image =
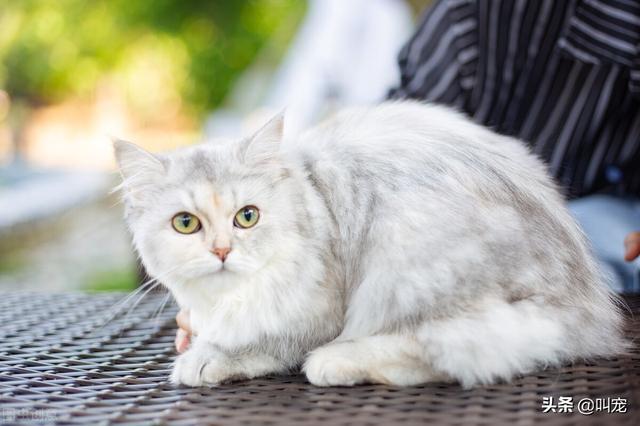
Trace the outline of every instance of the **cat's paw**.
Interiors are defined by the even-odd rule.
[[[206,385],[213,386],[217,385],[235,378],[226,361],[221,356],[205,351],[199,351],[194,347],[183,354],[177,357],[169,380],[174,384],[178,385],[197,386],[202,386]]]
[[[176,358],[170,378],[171,382],[176,385],[201,386],[203,383],[201,371],[207,361],[201,353],[195,349],[191,349]]]
[[[303,369],[310,383],[317,386],[352,386],[365,381],[366,376],[361,367],[349,357],[345,347],[348,345],[337,344],[333,344],[319,348],[310,354],[305,363]]]

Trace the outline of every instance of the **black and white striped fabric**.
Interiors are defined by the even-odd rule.
[[[423,18],[416,33],[400,53],[401,84],[391,92],[391,98],[416,98],[455,106],[473,117],[477,122],[487,125],[504,134],[514,135],[531,143],[534,151],[546,161],[559,183],[571,198],[601,191],[614,191],[618,194],[640,196],[640,0],[594,0],[572,1],[546,0],[441,0],[435,2]]]

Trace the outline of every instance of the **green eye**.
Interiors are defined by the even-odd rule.
[[[234,220],[234,225],[240,228],[244,228],[244,229],[253,227],[258,221],[259,217],[259,211],[257,207],[253,206],[245,206],[236,213]]]
[[[191,234],[196,232],[201,229],[201,225],[199,219],[195,216],[187,212],[182,212],[175,215],[172,220],[172,225],[175,230],[180,233],[185,234]]]

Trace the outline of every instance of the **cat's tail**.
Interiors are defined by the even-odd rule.
[[[511,303],[504,301],[495,301],[488,304],[481,310],[468,313],[459,317],[426,322],[419,328],[417,336],[424,348],[427,362],[437,371],[453,378],[466,387],[510,379],[542,368],[556,366],[572,361],[619,354],[626,349],[627,344],[621,336],[622,319],[617,310],[606,307],[589,311],[583,307],[555,306],[545,304],[543,300],[531,298]]]

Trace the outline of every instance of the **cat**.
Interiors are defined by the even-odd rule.
[[[294,139],[282,142],[283,115],[277,115],[252,136],[223,146],[204,144],[153,155],[130,143],[116,140],[113,145],[121,174],[125,213],[135,246],[149,274],[169,288],[180,307],[189,310],[195,335],[190,348],[176,359],[171,375],[172,383],[199,386],[288,372],[301,367],[312,385],[327,386],[378,383],[406,386],[436,381],[454,381],[466,387],[503,381],[540,369],[578,360],[618,354],[627,347],[621,333],[623,319],[614,296],[601,277],[584,235],[568,211],[544,164],[521,142],[478,125],[460,113],[443,106],[407,101],[344,110]]]

